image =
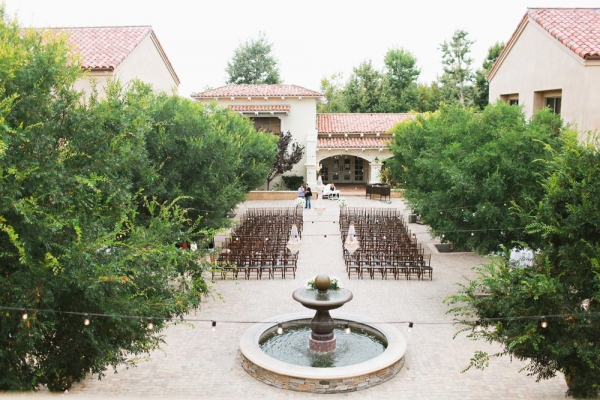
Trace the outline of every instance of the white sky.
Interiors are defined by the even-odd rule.
[[[377,68],[381,68],[386,50],[400,46],[415,55],[422,70],[420,81],[431,82],[442,72],[440,46],[444,40],[449,40],[456,29],[465,29],[474,43],[471,54],[474,70],[480,67],[489,47],[497,41],[508,41],[528,7],[600,7],[600,0],[506,0],[500,1],[478,0],[416,0],[411,2],[374,0],[367,1],[315,0],[288,1],[276,0],[215,0],[211,1],[183,0],[106,0],[91,2],[80,0],[4,0],[8,16],[16,14],[21,25],[28,27],[63,27],[151,25],[181,81],[179,92],[182,97],[212,87],[223,86],[226,78],[225,66],[239,44],[263,31],[274,45],[273,51],[279,62],[281,77],[286,84],[294,84],[319,91],[321,78],[341,71],[345,80],[361,61],[370,59]]]

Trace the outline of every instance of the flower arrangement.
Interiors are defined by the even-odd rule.
[[[333,290],[342,289],[343,287],[341,283],[337,277],[330,277],[330,285],[329,289]],[[315,280],[316,276],[311,278],[306,281],[305,288],[309,290],[313,290],[316,289],[315,282]]]
[[[298,197],[295,201],[296,208],[297,207],[301,207],[301,208],[305,207],[305,199],[300,197]]]
[[[338,201],[338,206],[342,208],[347,206],[347,200],[344,198],[339,198]]]

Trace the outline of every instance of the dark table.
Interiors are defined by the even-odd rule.
[[[380,195],[380,200],[383,200],[384,196],[385,198],[386,196],[389,201],[391,189],[390,185],[384,184],[367,184],[366,187],[366,198],[367,196],[371,199],[372,194],[376,194]]]

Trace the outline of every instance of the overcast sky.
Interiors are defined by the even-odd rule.
[[[228,0],[199,1],[187,0],[104,0],[100,2],[88,2],[81,0],[4,0],[9,15],[16,14],[21,25],[28,27],[62,27],[151,25],[181,81],[179,93],[183,96],[212,87],[223,86],[226,79],[225,66],[239,44],[263,31],[273,44],[273,51],[279,62],[281,77],[286,84],[294,84],[319,91],[321,78],[340,72],[346,79],[361,61],[370,59],[377,68],[382,68],[384,55],[388,49],[402,47],[415,55],[421,68],[420,81],[431,82],[442,72],[440,46],[444,40],[449,40],[456,29],[466,30],[475,42],[472,48],[475,69],[480,67],[489,47],[497,41],[507,42],[528,7],[600,7],[600,0],[540,0],[522,1],[514,0],[492,1],[474,0],[356,1],[324,0],[283,1],[259,0],[250,1]]]

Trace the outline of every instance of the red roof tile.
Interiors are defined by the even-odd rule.
[[[317,125],[318,133],[386,133],[398,123],[408,118],[414,118],[412,114],[373,113],[369,114],[353,113],[333,113],[329,114],[317,114]]]
[[[288,105],[232,105],[228,107],[234,111],[241,112],[289,112],[291,107]]]
[[[595,57],[600,57],[600,8],[531,8],[527,10],[527,15],[549,33],[576,54],[582,58]]]
[[[262,98],[267,97],[323,97],[322,93],[314,91],[295,85],[269,84],[259,84],[255,85],[245,84],[240,85],[231,85],[196,93],[192,93],[191,97],[200,99],[203,98],[218,98],[241,97],[258,97]]]
[[[64,32],[69,35],[68,42],[76,52],[80,53],[81,59],[81,67],[87,69],[96,69],[113,70],[118,67],[123,60],[138,46],[145,37],[152,33],[152,28],[149,26],[134,26],[130,27],[88,27],[66,28],[49,28],[48,31]]]
[[[391,138],[371,137],[358,138],[354,137],[319,137],[317,141],[317,148],[386,148],[388,142]]]

